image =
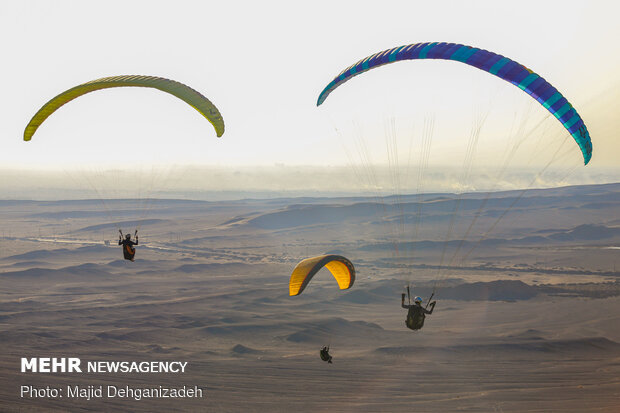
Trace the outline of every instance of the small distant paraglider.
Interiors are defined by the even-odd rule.
[[[332,364],[332,357],[329,353],[329,346],[324,346],[320,351],[320,357],[321,359],[329,364]]]
[[[305,259],[298,263],[292,272],[289,283],[289,296],[295,296],[301,294],[317,272],[324,267],[328,269],[337,281],[338,285],[341,290],[348,289],[353,286],[355,279],[355,270],[352,262],[343,256],[337,255],[322,255],[315,257]],[[329,353],[329,346],[323,346],[319,353],[321,359],[329,364],[332,364],[332,357]]]

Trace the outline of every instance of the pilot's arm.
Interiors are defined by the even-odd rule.
[[[424,312],[429,315],[432,314],[436,304],[436,301],[432,301],[434,302],[430,303],[430,310],[424,309]]]
[[[403,294],[405,293],[401,294],[401,307],[407,309],[411,308],[410,307],[409,305],[405,305],[405,294]]]

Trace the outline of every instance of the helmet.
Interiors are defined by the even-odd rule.
[[[132,238],[131,237],[131,235],[130,234],[126,234],[125,238],[128,239]]]
[[[414,298],[414,302],[417,303],[422,303],[422,301],[423,301],[421,297],[417,296]]]

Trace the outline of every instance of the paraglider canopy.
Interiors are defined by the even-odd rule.
[[[337,255],[324,255],[306,259],[297,264],[291,275],[289,285],[289,295],[293,296],[301,294],[312,278],[321,268],[326,267],[332,274],[336,280],[340,289],[347,289],[351,287],[355,280],[355,270],[353,264],[347,258]]]
[[[218,109],[202,94],[186,85],[172,80],[159,77],[135,75],[125,75],[102,78],[76,86],[61,93],[42,106],[27,125],[24,132],[24,141],[30,141],[37,129],[49,116],[66,103],[83,95],[97,90],[120,87],[144,87],[157,89],[177,97],[193,107],[212,124],[218,137],[222,136],[225,128],[223,119]]]
[[[586,166],[592,157],[592,145],[589,133],[584,122],[572,105],[559,91],[543,78],[526,67],[506,57],[486,50],[460,44],[439,42],[426,42],[401,46],[379,52],[369,56],[355,63],[344,70],[329,83],[320,94],[317,101],[317,106],[321,105],[327,98],[329,94],[341,85],[354,77],[374,68],[395,62],[409,60],[436,59],[458,61],[492,74],[515,85],[536,100],[560,121],[564,127],[574,139],[582,151],[584,162]]]

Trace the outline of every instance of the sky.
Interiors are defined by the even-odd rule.
[[[410,62],[374,70],[339,87],[320,108],[315,107],[318,94],[337,73],[362,57],[394,46],[427,41],[459,42],[503,54],[541,74],[567,97],[586,121],[595,147],[589,172],[577,171],[578,182],[612,181],[618,178],[620,141],[616,137],[620,121],[615,108],[620,97],[620,54],[615,41],[620,38],[619,3],[611,1],[523,1],[518,3],[490,1],[300,1],[110,1],[104,2],[3,0],[0,4],[0,35],[3,39],[3,92],[0,96],[0,170],[4,171],[0,197],[17,196],[6,182],[14,171],[67,171],[89,167],[125,169],[174,164],[229,172],[228,178],[205,184],[211,189],[226,190],[252,184],[282,190],[300,188],[329,189],[331,179],[316,180],[317,170],[331,167],[338,169],[362,160],[354,147],[360,143],[356,130],[362,129],[367,150],[378,156],[372,161],[382,165],[386,158],[378,153],[385,144],[386,124],[395,123],[399,140],[411,134],[421,137],[425,119],[435,121],[431,163],[458,163],[459,150],[449,142],[466,141],[473,125],[488,113],[481,142],[496,142],[496,136],[507,136],[525,122],[530,127],[546,115],[543,108],[532,108],[533,100],[510,84],[456,62]],[[172,96],[154,90],[127,88],[90,93],[62,107],[41,126],[31,142],[22,142],[24,126],[45,102],[68,88],[93,79],[120,74],[154,75],[177,80],[201,92],[219,108],[227,127],[223,137],[217,138],[211,125],[192,108]],[[561,125],[544,125],[551,143],[563,141]],[[492,165],[493,152],[480,153],[477,163]],[[258,174],[251,179],[238,179],[253,170]]]

